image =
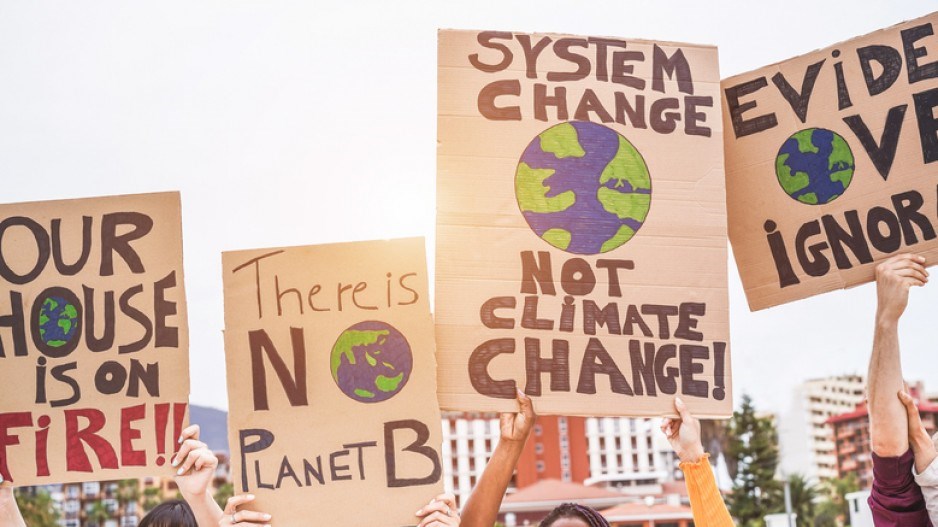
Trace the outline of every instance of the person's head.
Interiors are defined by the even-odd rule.
[[[198,527],[198,524],[189,505],[185,502],[180,500],[173,500],[161,504],[152,509],[139,523],[139,527]]]
[[[572,503],[565,503],[555,508],[547,517],[540,522],[539,527],[609,527],[608,521],[594,509]]]

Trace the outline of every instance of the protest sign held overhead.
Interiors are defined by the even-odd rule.
[[[186,299],[183,282],[181,210],[178,192],[0,205],[0,387],[0,476],[19,485],[29,485],[143,477],[172,473],[169,463],[187,419],[189,387]]]
[[[514,411],[516,387],[533,397],[539,414],[645,416],[672,413],[674,395],[682,396],[697,416],[728,416],[731,410],[726,253],[726,222],[717,52],[714,47],[622,39],[485,31],[440,31],[438,61],[438,199],[436,281],[436,315],[441,407],[454,410]]]
[[[936,13],[723,81],[729,235],[751,309],[756,310],[871,281],[876,263],[894,254],[911,251],[924,255],[931,263],[938,255],[938,183],[933,176],[938,156],[938,37],[934,34]]]
[[[429,309],[424,239],[405,239],[224,253],[225,339],[229,403],[229,439],[236,490],[257,495],[251,506],[270,514],[282,525],[318,524],[369,527],[412,525],[419,522],[413,513],[442,490],[441,427],[436,391],[433,325]],[[380,507],[362,508],[363,497],[383,496]]]

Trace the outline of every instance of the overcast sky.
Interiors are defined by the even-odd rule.
[[[186,284],[189,301],[193,403],[223,408],[227,406],[221,330],[223,326],[220,254],[223,250],[421,235],[432,242],[435,210],[436,28],[497,29],[643,38],[719,45],[722,76],[744,72],[928,13],[928,2],[868,0],[821,2],[816,0],[756,1],[525,1],[255,1],[5,1],[0,11],[0,203],[176,189],[182,191]],[[840,373],[866,372],[875,290],[869,285],[750,314],[734,264],[729,264],[735,394],[750,393],[762,409],[783,410],[789,405],[793,386],[808,378]],[[915,292],[901,329],[905,371],[937,392],[938,283]]]

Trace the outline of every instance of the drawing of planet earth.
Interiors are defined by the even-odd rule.
[[[355,324],[344,331],[338,338],[332,349],[330,362],[332,375],[337,385],[344,394],[357,401],[368,403],[382,402],[391,398],[401,391],[408,381],[413,365],[413,358],[410,346],[404,336],[394,327],[384,322],[376,321],[366,321]]]
[[[523,152],[516,170],[515,183],[516,198],[523,216],[534,233],[554,247],[576,254],[596,254],[611,251],[627,243],[642,226],[649,212],[651,201],[651,178],[647,165],[638,150],[624,137],[608,127],[590,122],[574,121],[554,125],[534,138]]]
[[[71,341],[79,327],[79,317],[77,308],[62,297],[54,295],[50,295],[43,300],[38,315],[39,334],[42,342],[51,348],[60,348]]]
[[[847,142],[839,134],[823,128],[808,128],[795,133],[784,142],[779,151],[776,160],[776,175],[783,190],[791,197],[799,202],[814,205],[821,205],[831,202],[844,193],[852,181],[855,167],[853,154]]]

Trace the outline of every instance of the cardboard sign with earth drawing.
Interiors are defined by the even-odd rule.
[[[440,412],[436,397],[433,325],[429,309],[426,261],[423,238],[242,251],[224,253],[225,341],[229,402],[229,437],[236,490],[258,496],[251,507],[271,514],[277,525],[324,525],[346,525],[354,527],[396,527],[418,523],[413,513],[442,491]],[[363,499],[381,496],[380,506],[362,507]]]
[[[0,205],[0,476],[21,486],[173,475],[169,462],[187,418],[189,388],[187,311],[183,277],[181,209],[178,192]]]
[[[484,31],[440,31],[438,65],[438,200],[436,280],[436,318],[441,406],[454,410],[512,411],[517,387],[533,397],[542,414],[647,416],[673,413],[673,396],[680,395],[698,416],[719,417],[731,414],[725,203],[717,51],[714,47],[623,39]]]
[[[933,14],[723,81],[729,235],[751,309],[756,310],[871,281],[876,263],[900,252],[918,252],[932,264],[938,257],[938,186],[933,175],[938,157],[938,36],[934,35],[938,14]]]

